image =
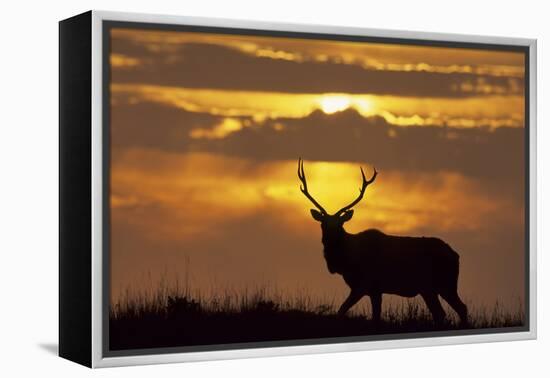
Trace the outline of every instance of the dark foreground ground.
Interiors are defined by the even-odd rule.
[[[397,309],[392,309],[383,313],[383,319],[379,324],[375,324],[369,319],[369,315],[349,315],[339,318],[330,306],[320,306],[294,309],[282,306],[270,300],[258,300],[235,306],[218,306],[206,305],[186,297],[168,297],[164,303],[159,302],[152,305],[134,304],[110,313],[109,334],[110,350],[192,346],[239,343],[326,338],[451,330],[459,331],[464,329],[451,319],[444,325],[436,327],[428,314],[419,303],[413,303]],[[477,329],[511,327],[519,327],[523,325],[523,311],[512,314],[504,313],[497,305],[494,310],[473,312],[467,329]]]

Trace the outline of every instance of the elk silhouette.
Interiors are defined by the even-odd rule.
[[[376,168],[371,178],[367,180],[361,167],[362,183],[359,196],[352,202],[331,215],[312,197],[308,190],[302,159],[298,159],[298,176],[302,184],[299,189],[313,204],[319,210],[311,209],[311,216],[321,224],[323,252],[329,272],[340,274],[351,290],[349,295],[339,309],[338,314],[343,315],[365,295],[369,296],[372,304],[372,320],[378,322],[380,318],[383,293],[407,297],[422,296],[436,324],[440,324],[445,318],[445,313],[439,300],[438,294],[458,313],[462,325],[467,325],[468,311],[466,306],[460,299],[457,292],[457,284],[459,272],[459,255],[446,243],[440,239],[431,237],[409,237],[389,235],[375,229],[369,229],[356,234],[347,233],[342,225],[352,218],[354,212],[352,208],[362,200],[367,186],[375,181],[377,174]]]

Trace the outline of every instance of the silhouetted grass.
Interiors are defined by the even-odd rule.
[[[212,294],[207,297],[198,292],[191,292],[187,286],[182,290],[178,286],[171,288],[162,283],[153,291],[137,293],[128,292],[110,311],[109,337],[111,350],[207,345],[343,337],[451,330],[459,334],[462,329],[451,310],[447,309],[449,321],[444,325],[436,326],[425,306],[420,300],[404,300],[398,305],[389,306],[384,310],[381,323],[375,324],[370,319],[370,313],[355,310],[341,318],[336,313],[338,304],[328,300],[323,302],[315,301],[305,293],[289,297],[262,287],[238,292],[227,290],[220,294]],[[491,309],[470,308],[470,322],[468,329],[517,327],[524,325],[524,313],[521,304],[515,312],[507,312],[498,303]]]

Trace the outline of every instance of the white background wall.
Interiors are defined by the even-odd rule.
[[[517,377],[522,376],[541,377],[550,374],[549,310],[547,289],[549,284],[545,256],[549,241],[541,213],[548,213],[548,203],[542,196],[548,187],[549,135],[547,127],[549,95],[549,51],[545,45],[550,39],[548,13],[544,1],[443,1],[439,0],[363,1],[282,0],[272,1],[219,0],[179,1],[158,0],[150,1],[34,1],[3,2],[1,27],[0,132],[0,220],[1,224],[0,249],[0,375],[5,377],[28,376],[98,376],[169,377],[228,376],[251,377],[297,377],[304,375],[319,377],[350,376],[458,377],[471,376]],[[378,28],[539,38],[539,58],[538,126],[539,138],[539,277],[539,341],[532,341],[317,355],[111,369],[93,372],[56,357],[57,325],[58,168],[57,98],[58,30],[57,21],[89,9],[97,9],[290,22],[326,24]]]

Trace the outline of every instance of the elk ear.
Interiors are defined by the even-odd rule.
[[[344,212],[343,215],[340,216],[340,220],[343,222],[347,222],[348,221],[352,218],[354,211],[355,210],[348,210]]]
[[[310,211],[312,216],[316,221],[321,222],[323,219],[323,215],[318,211],[314,209],[311,209]]]

